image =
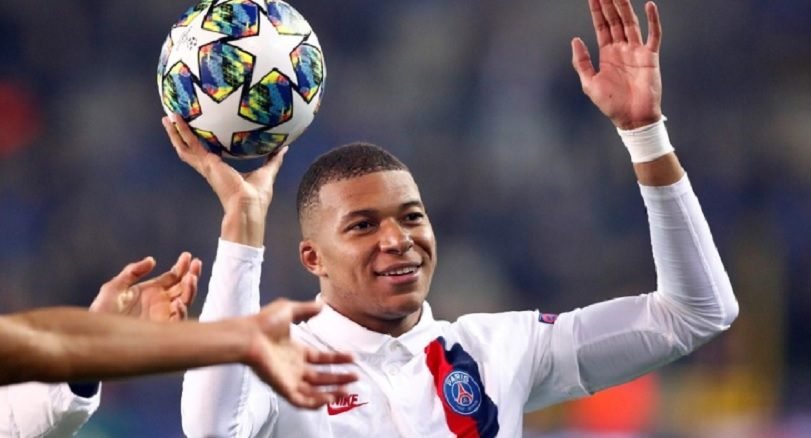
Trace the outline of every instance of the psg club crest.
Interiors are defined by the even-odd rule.
[[[444,396],[449,406],[457,413],[461,415],[473,415],[479,408],[482,401],[481,389],[477,383],[468,372],[456,370],[447,375],[444,381],[443,388]]]
[[[554,324],[559,316],[557,314],[539,313],[539,317],[538,318],[539,322],[547,324]]]

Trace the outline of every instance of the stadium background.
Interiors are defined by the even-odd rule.
[[[335,145],[363,139],[388,147],[413,167],[439,238],[440,266],[430,299],[439,315],[450,319],[465,312],[533,308],[555,313],[600,300],[652,290],[654,279],[644,212],[627,156],[611,126],[582,94],[570,63],[569,39],[580,34],[595,49],[586,1],[465,0],[393,2],[303,0],[293,3],[312,23],[324,47],[328,72],[326,95],[316,121],[291,150],[277,184],[278,192],[269,218],[268,249],[262,286],[263,302],[282,295],[297,298],[313,297],[317,284],[298,266],[294,195],[298,179],[314,156]],[[806,336],[811,330],[811,60],[811,4],[805,1],[662,1],[664,106],[672,139],[700,197],[741,304],[741,316],[730,331],[695,354],[616,393],[551,409],[527,419],[527,436],[578,436],[616,432],[624,436],[808,436],[811,430],[811,351]],[[95,0],[47,3],[4,0],[0,10],[0,313],[57,304],[88,305],[102,283],[128,262],[152,254],[164,271],[181,250],[189,249],[204,260],[205,269],[195,315],[204,297],[219,230],[220,207],[204,181],[176,158],[162,131],[154,74],[160,47],[172,21],[191,3],[176,1],[115,2]],[[80,437],[179,437],[180,374],[104,385],[102,406]]]

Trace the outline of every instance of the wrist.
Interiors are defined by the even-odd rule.
[[[263,247],[264,243],[265,219],[265,213],[258,210],[238,210],[240,211],[230,212],[226,211],[221,224],[221,238],[224,240],[249,246],[256,247]]]
[[[628,129],[616,128],[631,157],[631,161],[636,164],[650,162],[666,155],[674,151],[664,124],[666,117],[662,116],[659,120],[649,124],[632,129]]]

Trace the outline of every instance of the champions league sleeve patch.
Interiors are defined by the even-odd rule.
[[[538,321],[542,323],[549,324],[554,324],[559,316],[556,314],[543,313],[539,312]]]
[[[446,350],[446,340],[440,336],[425,348],[427,364],[433,376],[436,392],[443,404],[449,429],[460,438],[491,438],[496,436],[499,430],[497,405],[486,395],[477,364],[460,344],[453,344],[450,350]]]

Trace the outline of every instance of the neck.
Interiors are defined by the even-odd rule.
[[[404,316],[399,316],[391,317],[367,314],[359,311],[354,311],[345,307],[324,295],[324,301],[337,312],[356,323],[371,331],[383,334],[387,334],[393,337],[398,337],[407,332],[417,325],[422,314],[422,306],[418,309]]]

